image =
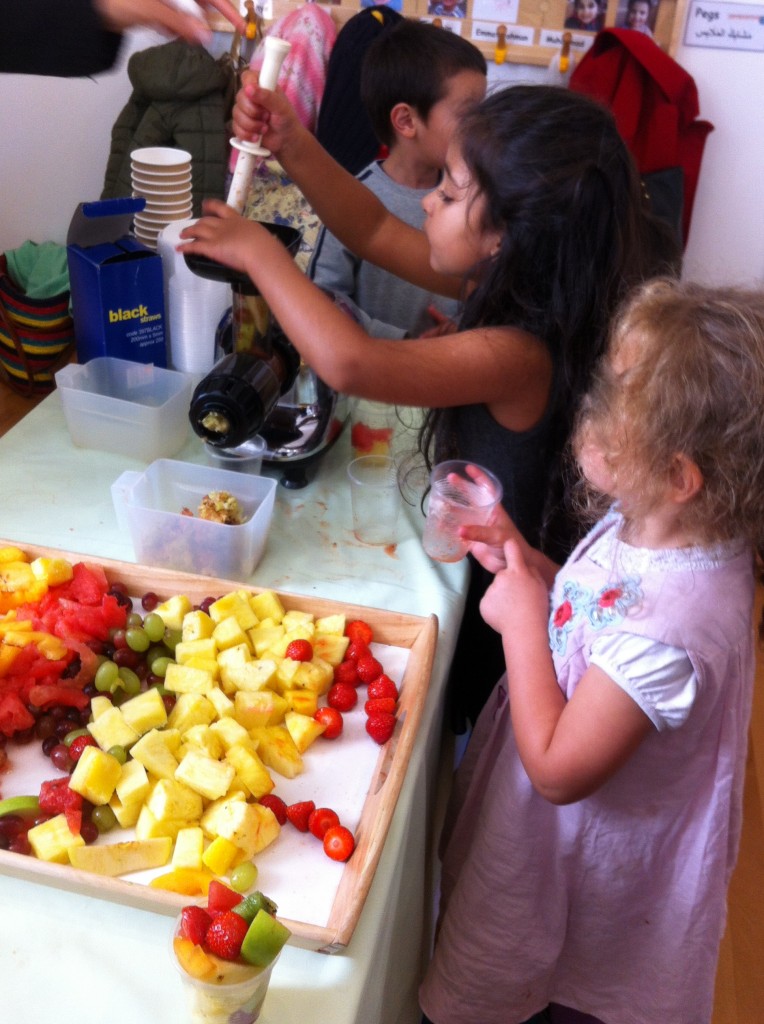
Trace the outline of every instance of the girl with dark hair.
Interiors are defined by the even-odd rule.
[[[261,89],[250,79],[239,94],[234,115],[237,134],[246,139],[263,132],[264,144],[275,154],[329,229],[356,255],[430,291],[464,298],[463,312],[457,333],[400,340],[371,338],[300,273],[279,243],[261,225],[243,220],[223,203],[208,202],[205,217],[184,230],[185,250],[203,254],[250,274],[282,327],[309,365],[335,390],[373,400],[431,409],[420,443],[428,463],[456,456],[491,468],[502,480],[505,504],[529,544],[545,543],[554,555],[571,545],[561,460],[573,415],[602,348],[609,316],[629,286],[657,272],[649,218],[633,162],[607,109],[570,90],[543,86],[519,86],[496,92],[464,115],[449,147],[441,185],[423,200],[426,216],[423,232],[398,221],[360,182],[341,170],[300,124],[283,95]],[[492,631],[474,635],[479,599],[486,585],[476,575],[464,627],[470,662],[457,686],[478,710],[502,671],[501,646]]]

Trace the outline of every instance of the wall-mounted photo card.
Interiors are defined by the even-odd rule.
[[[568,6],[564,23],[564,28],[576,31],[599,32],[604,26],[607,7],[607,0],[571,0]]]
[[[471,16],[474,20],[491,21],[508,24],[513,24],[517,22],[519,13],[519,0],[473,0]]]
[[[429,0],[427,14],[434,17],[462,19],[467,16],[467,0]]]
[[[661,0],[621,0],[616,13],[616,28],[626,28],[641,32],[652,38],[654,33],[656,18]]]
[[[403,13],[403,0],[360,0],[360,8],[366,8],[384,5],[399,13]]]

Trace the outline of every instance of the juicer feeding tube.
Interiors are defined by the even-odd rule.
[[[270,151],[260,145],[260,140],[249,142],[240,140],[234,137],[229,142],[239,153],[226,204],[242,214],[253,174],[259,162],[270,155]],[[290,43],[282,39],[268,36],[264,40],[264,60],[259,76],[259,85],[271,91],[276,88],[280,70],[284,60],[291,47]]]

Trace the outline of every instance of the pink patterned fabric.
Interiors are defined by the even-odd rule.
[[[281,38],[291,43],[291,48],[285,59],[279,74],[278,84],[294,108],[302,124],[311,131],[315,132],[319,107],[324,89],[328,60],[337,35],[337,31],[332,17],[317,4],[310,3],[280,18],[271,25],[265,34]],[[258,72],[262,64],[264,50],[261,42],[250,61],[250,68]],[[229,167],[234,171],[238,151],[233,149]]]

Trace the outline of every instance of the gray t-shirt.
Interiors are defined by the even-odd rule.
[[[318,286],[349,297],[370,320],[364,325],[371,335],[398,339],[408,334],[415,336],[434,324],[426,309],[433,304],[447,317],[456,318],[459,304],[456,300],[430,293],[356,257],[322,226],[307,273]],[[425,217],[421,201],[431,190],[417,190],[398,184],[387,175],[376,160],[358,175],[358,179],[376,195],[389,211],[413,227],[421,228]]]

